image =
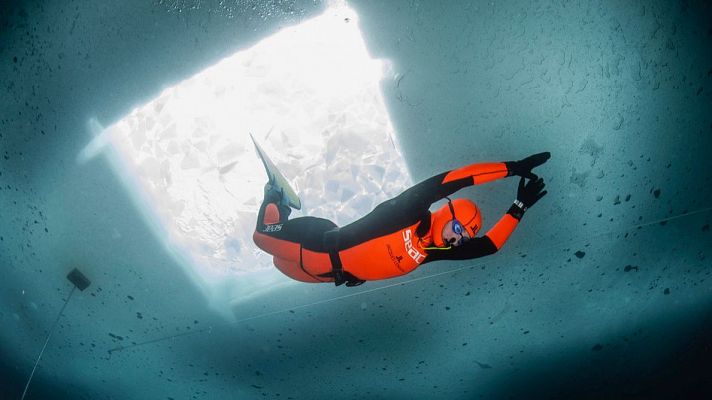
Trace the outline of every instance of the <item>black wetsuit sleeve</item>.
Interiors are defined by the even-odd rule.
[[[427,179],[413,186],[402,193],[397,197],[401,202],[401,204],[406,205],[410,208],[423,209],[427,210],[433,203],[446,197],[465,187],[473,185],[473,181],[470,177],[454,180],[445,184],[443,181],[450,170]]]
[[[443,260],[461,260],[477,258],[493,254],[497,252],[497,248],[493,242],[486,236],[475,238],[459,246],[444,250],[429,250],[423,264],[434,261]]]
[[[397,230],[405,228],[425,219],[429,218],[429,209],[432,203],[445,197],[462,188],[473,184],[471,178],[461,179],[445,184],[441,183],[450,170],[425,180],[411,187],[395,197],[380,204],[370,213],[358,220],[340,229],[340,246],[343,250],[373,238],[389,234]]]

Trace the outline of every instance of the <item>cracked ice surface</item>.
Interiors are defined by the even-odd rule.
[[[114,147],[122,174],[137,190],[137,196],[161,235],[165,235],[170,248],[187,258],[190,270],[201,276],[203,283],[256,272],[274,271],[270,256],[255,248],[252,237],[266,176],[247,133],[252,132],[301,197],[304,214],[328,218],[342,226],[364,215],[380,202],[398,194],[412,183],[400,154],[379,88],[385,64],[370,58],[359,30],[355,13],[343,6],[328,9],[323,15],[282,31],[166,90],[158,97],[107,129],[106,134]],[[287,280],[280,275],[269,279]]]

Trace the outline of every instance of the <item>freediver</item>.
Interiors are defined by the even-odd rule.
[[[264,190],[264,199],[259,212],[253,239],[257,246],[273,256],[274,265],[283,273],[293,279],[304,282],[333,282],[337,285],[357,286],[366,281],[387,279],[407,274],[423,264],[440,260],[458,260],[478,258],[497,252],[516,228],[525,212],[546,194],[544,181],[533,173],[532,169],[545,163],[550,157],[549,151],[530,156],[519,161],[476,163],[436,175],[413,186],[397,196],[378,205],[370,213],[358,220],[342,227],[327,219],[308,216],[288,220],[291,210],[284,190],[272,175]],[[469,199],[449,200],[448,196],[465,187],[489,182],[509,176],[520,176],[516,199],[504,215],[484,236],[475,237],[483,224],[479,207]],[[433,203],[446,197],[448,202],[432,214],[429,209]]]

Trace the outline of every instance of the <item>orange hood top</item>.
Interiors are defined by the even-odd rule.
[[[445,225],[453,219],[457,219],[466,230],[471,238],[475,238],[482,225],[482,219],[480,211],[476,204],[470,200],[466,199],[455,199],[442,206],[441,208],[431,214],[431,228],[428,235],[433,244],[438,247],[445,247],[446,245],[442,235]]]

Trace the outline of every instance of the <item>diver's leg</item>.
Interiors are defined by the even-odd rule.
[[[289,208],[285,214],[279,210],[285,207],[274,201],[265,201],[261,209],[256,230],[253,235],[253,241],[261,249],[274,256],[274,264],[280,271],[294,279],[305,282],[325,282],[331,279],[318,276],[330,270],[330,263],[328,254],[324,253],[323,237],[325,231],[332,229],[336,226],[333,222],[325,219],[308,216],[287,220]],[[268,197],[267,200],[275,200]]]
[[[291,209],[286,203],[285,205],[284,197],[280,189],[277,188],[269,183],[266,183],[264,190],[264,199],[260,208],[258,215],[256,230],[259,231],[265,231],[268,225],[280,224],[286,222],[291,213]]]

